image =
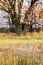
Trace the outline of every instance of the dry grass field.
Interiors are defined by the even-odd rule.
[[[43,32],[38,32],[40,33],[33,32],[35,33],[27,33],[29,34],[19,36],[14,33],[13,34],[11,33],[0,33],[0,65],[43,65]]]

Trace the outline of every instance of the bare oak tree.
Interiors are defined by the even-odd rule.
[[[28,16],[27,15],[32,12],[30,11],[33,9],[31,9],[33,5],[36,1],[39,1],[37,0],[0,0],[0,3],[3,3],[1,4],[0,5],[5,12],[9,13],[11,20],[10,22],[9,20],[10,28],[10,29],[13,33],[16,29],[16,32],[20,32],[22,29],[22,27],[24,27],[25,19],[27,18],[28,20]],[[24,26],[22,26],[22,25],[23,25]]]

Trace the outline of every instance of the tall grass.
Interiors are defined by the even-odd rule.
[[[12,48],[1,50],[0,53],[0,65],[43,65],[43,49],[33,48],[32,49],[28,48],[27,50],[22,48],[20,48],[14,47],[16,48]]]
[[[32,35],[30,32],[29,35],[21,36],[16,36],[13,34],[2,34],[0,33],[1,34],[0,37],[1,37],[0,40],[0,65],[43,65],[43,33],[38,33],[40,34],[35,33],[34,36],[32,32]]]

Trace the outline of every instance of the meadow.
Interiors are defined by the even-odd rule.
[[[13,34],[11,33],[0,33],[0,65],[43,65],[43,32],[38,32],[40,33],[33,32],[35,33],[29,33],[25,35],[21,35],[19,36],[14,33]]]

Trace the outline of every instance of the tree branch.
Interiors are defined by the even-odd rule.
[[[1,9],[8,13],[9,13],[9,11],[5,9],[2,5],[0,5]]]

